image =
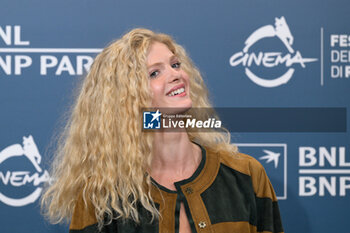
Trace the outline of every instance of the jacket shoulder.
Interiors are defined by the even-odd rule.
[[[251,179],[254,191],[257,197],[265,198],[269,198],[276,202],[277,199],[275,193],[268,177],[264,168],[259,161],[258,161],[253,157],[249,155],[243,153],[239,153],[219,152],[218,156],[220,163],[225,165],[241,173],[251,177]]]
[[[83,198],[82,193],[81,193],[76,201],[75,207],[73,213],[69,229],[72,230],[81,230],[87,227],[92,225],[97,224],[97,222],[95,214],[95,210],[93,206],[90,201],[86,200],[86,202]]]

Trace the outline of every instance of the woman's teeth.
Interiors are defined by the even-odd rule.
[[[180,88],[176,90],[171,92],[171,93],[167,95],[169,96],[171,96],[169,97],[183,93],[185,90],[184,88]]]

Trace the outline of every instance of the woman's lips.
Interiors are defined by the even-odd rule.
[[[184,88],[185,90],[185,84],[181,83],[183,84],[180,84],[176,86],[169,90],[166,94],[167,96],[172,92],[181,88]]]

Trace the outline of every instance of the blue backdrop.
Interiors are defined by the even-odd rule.
[[[295,107],[297,113],[290,115],[285,123],[298,121],[304,129],[298,132],[286,131],[247,132],[243,130],[232,133],[232,142],[237,143],[241,151],[256,157],[265,167],[278,195],[285,232],[311,233],[348,232],[350,184],[350,155],[347,110],[350,106],[350,59],[349,0],[312,0],[308,1],[246,0],[227,1],[193,0],[164,1],[156,0],[141,1],[133,0],[124,1],[110,0],[97,1],[87,0],[75,1],[1,0],[0,8],[0,233],[39,233],[68,232],[66,225],[50,225],[40,214],[39,200],[42,185],[49,179],[48,169],[51,156],[49,145],[62,122],[62,117],[72,102],[72,92],[79,78],[83,76],[98,52],[110,42],[132,28],[143,27],[172,35],[178,43],[183,45],[201,71],[210,91],[212,100],[216,107],[281,108]],[[338,128],[317,130],[303,125],[303,108],[327,108],[330,125],[338,124]],[[314,114],[313,119],[317,122],[320,115]],[[267,117],[265,124],[274,125]]]

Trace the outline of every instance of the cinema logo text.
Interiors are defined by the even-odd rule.
[[[34,48],[30,47],[31,42],[27,38],[27,36],[22,34],[22,27],[19,25],[11,26],[13,25],[7,25],[5,26],[0,26],[0,77],[4,75],[8,76],[13,75],[17,76],[22,74],[33,67],[39,67],[38,73],[42,76],[53,75],[57,76],[64,75],[83,75],[83,73],[89,71],[94,59],[93,56],[103,50],[101,49],[79,48]],[[88,54],[93,54],[92,56]]]
[[[292,77],[295,70],[292,66],[294,64],[299,64],[302,68],[306,67],[305,63],[318,61],[314,58],[303,58],[300,51],[295,51],[292,47],[294,38],[284,17],[283,16],[279,18],[275,18],[275,25],[268,25],[261,27],[256,30],[246,39],[243,51],[233,54],[230,59],[230,65],[234,67],[241,65],[245,67],[245,73],[249,79],[259,86],[270,88],[279,86],[288,82]],[[288,53],[282,56],[282,52],[258,52],[260,53],[249,52],[249,49],[256,43],[265,38],[272,38],[277,37],[284,45],[288,51]],[[283,64],[288,68],[282,75],[275,77],[264,78],[252,72],[250,68],[254,62],[256,66],[262,66],[268,68],[272,68],[277,66]]]
[[[0,172],[0,184],[5,187],[0,194],[0,201],[9,206],[18,207],[27,205],[36,201],[40,196],[42,191],[41,184],[49,181],[50,177],[47,170],[43,170],[40,166],[41,160],[41,156],[32,136],[31,135],[27,137],[23,137],[23,146],[19,144],[11,145],[0,151],[0,164],[2,168]],[[16,167],[24,167],[20,165],[24,165],[27,159],[33,167],[35,172],[22,169],[16,170],[12,168],[6,169],[6,164],[8,168],[9,163],[4,163],[16,157],[19,157],[23,162],[16,164]],[[16,198],[6,194],[8,189],[15,189]],[[21,197],[17,195],[21,193],[26,193],[28,189],[31,190],[29,194],[26,194]],[[21,187],[25,188],[22,191]]]

